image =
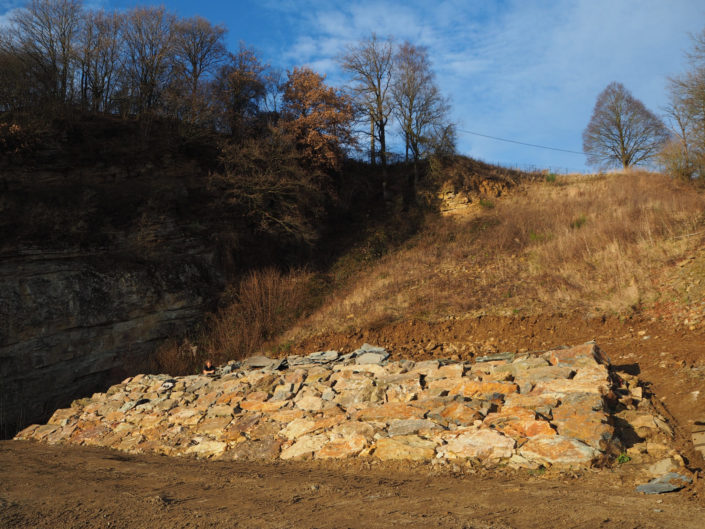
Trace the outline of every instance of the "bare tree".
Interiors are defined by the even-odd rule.
[[[588,164],[597,167],[621,167],[626,168],[647,162],[655,156],[668,139],[668,132],[662,121],[650,111],[621,84],[613,81],[599,95],[590,121],[583,134],[583,149],[587,156]]]
[[[370,121],[371,151],[371,162],[375,164],[375,138],[379,141],[379,153],[386,185],[387,150],[386,143],[386,128],[392,109],[391,92],[394,63],[393,43],[390,37],[382,41],[373,33],[369,38],[347,49],[347,53],[340,59],[342,68],[352,75],[354,83],[353,90]]]
[[[182,118],[191,123],[204,122],[207,116],[208,104],[204,79],[215,74],[216,68],[224,59],[226,55],[224,40],[227,31],[224,26],[212,24],[205,19],[197,16],[176,22],[174,45],[177,64],[183,86],[179,89],[179,99],[184,100],[186,108]]]
[[[407,202],[414,196],[419,173],[418,164],[421,157],[438,145],[439,133],[449,125],[447,117],[449,106],[436,84],[426,48],[415,46],[406,41],[399,46],[395,56],[395,75],[392,85],[393,112],[399,123],[405,142],[405,158],[407,162],[411,153],[414,172],[409,175],[406,198]]]
[[[705,29],[699,34],[693,37],[694,45],[692,50],[688,54],[690,70],[684,74],[670,80],[671,103],[667,110],[670,123],[679,143],[678,149],[673,144],[664,152],[662,158],[667,168],[685,178],[701,177],[705,176]]]
[[[134,99],[136,112],[141,115],[156,108],[170,79],[174,56],[174,31],[175,17],[162,7],[136,7],[128,13],[124,33],[126,49],[126,61],[125,68],[130,91]]]
[[[84,105],[89,105],[94,112],[110,110],[116,85],[122,66],[123,55],[122,34],[124,23],[124,17],[116,12],[108,12],[101,10],[86,13],[80,39],[81,85],[81,100]]]
[[[56,102],[64,103],[70,99],[75,63],[75,45],[81,19],[82,7],[80,0],[31,0],[25,8],[19,10],[12,16],[7,39],[10,48],[17,57],[24,61],[33,78],[33,82],[41,85],[45,96]]]
[[[260,106],[267,94],[267,83],[266,74],[269,68],[259,60],[254,50],[241,43],[238,52],[229,54],[227,61],[219,70],[215,83],[216,96],[221,106],[221,112],[225,121],[221,126],[230,132],[234,138],[243,139],[247,134],[247,130],[252,126],[255,119],[260,113]]]

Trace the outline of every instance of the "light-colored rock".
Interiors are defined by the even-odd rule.
[[[598,450],[585,444],[575,439],[562,436],[538,436],[530,439],[519,449],[519,454],[529,460],[543,464],[558,465],[586,465],[593,461],[600,453]]]
[[[285,460],[289,460],[310,459],[329,442],[329,436],[326,434],[320,434],[316,435],[309,435],[301,437],[292,445],[282,450],[280,457]]]
[[[391,438],[383,438],[378,440],[374,447],[374,456],[382,460],[403,460],[426,461],[432,459],[435,455],[436,442],[424,439],[414,435],[408,436],[399,436]]]
[[[352,435],[341,438],[335,439],[323,446],[319,451],[315,453],[315,457],[319,459],[338,459],[356,456],[366,448],[367,444],[367,437],[360,435]]]
[[[422,430],[429,430],[439,428],[438,424],[431,420],[423,419],[398,419],[390,421],[388,432],[390,437],[404,435],[414,434]]]
[[[465,458],[488,459],[494,460],[508,458],[512,456],[515,445],[514,440],[493,430],[487,429],[473,429],[462,429],[455,432],[450,432],[444,436],[447,440],[447,444],[443,446],[439,449],[439,453],[448,458]]]
[[[227,443],[221,441],[203,440],[197,444],[188,448],[185,453],[195,455],[200,458],[217,458],[223,455],[223,454],[227,449]]]
[[[319,397],[311,395],[307,395],[296,402],[296,407],[306,411],[320,411],[326,405],[326,401]]]

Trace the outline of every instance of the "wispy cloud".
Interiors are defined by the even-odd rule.
[[[375,32],[380,36],[393,35],[428,47],[435,64],[439,83],[453,101],[455,119],[463,128],[492,135],[581,151],[581,133],[590,116],[596,95],[613,79],[621,82],[655,111],[666,102],[666,78],[682,69],[682,53],[689,45],[687,33],[699,31],[705,10],[689,0],[624,0],[620,2],[609,0],[561,0],[551,3],[521,0],[501,2],[467,2],[460,0],[447,0],[433,6],[423,2],[358,2],[341,7],[333,7],[327,2],[269,2],[266,7],[281,16],[296,16],[297,30],[281,57],[288,62],[305,63],[325,70],[332,80],[340,81],[344,79],[334,59],[350,44]],[[519,147],[461,134],[460,149],[481,158],[514,163],[554,164],[581,168],[584,160],[578,156]]]

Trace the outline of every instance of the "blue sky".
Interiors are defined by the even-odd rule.
[[[705,3],[701,0],[540,0],[351,1],[343,3],[321,0],[203,1],[165,0],[162,5],[182,16],[200,15],[229,27],[229,46],[234,49],[240,40],[256,48],[265,62],[284,69],[306,64],[327,75],[331,84],[342,84],[345,80],[334,59],[346,46],[374,33],[428,46],[442,91],[452,99],[453,118],[462,130],[575,151],[582,151],[582,131],[588,123],[597,94],[611,81],[621,82],[653,111],[660,112],[667,102],[667,78],[686,70],[685,52],[691,47],[690,34],[705,30]],[[458,151],[485,161],[553,168],[557,170],[585,170],[584,156],[532,148],[460,133]],[[94,0],[87,5],[123,9],[146,3],[127,0]],[[0,25],[7,12],[23,3],[15,0],[0,0]]]

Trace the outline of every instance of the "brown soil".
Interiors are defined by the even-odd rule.
[[[701,528],[705,508],[695,500],[692,490],[661,496],[644,496],[635,492],[633,482],[622,470],[587,471],[569,476],[445,468],[436,472],[432,467],[382,464],[257,463],[203,462],[154,456],[131,456],[96,448],[57,447],[10,441],[0,443],[0,526],[43,528],[128,528],[245,527],[250,528],[441,527],[484,529],[566,527],[587,528]]]
[[[695,476],[694,484],[679,492],[660,496],[644,496],[635,492],[635,484],[642,482],[629,463],[610,469],[590,470],[568,475],[520,471],[385,464],[357,461],[341,463],[283,463],[208,462],[152,456],[133,456],[100,449],[50,446],[10,441],[0,443],[0,527],[170,528],[175,527],[397,527],[542,528],[547,526],[581,528],[702,528],[705,514],[704,461],[689,442],[692,421],[705,420],[705,394],[694,398],[691,392],[705,390],[705,334],[702,329],[681,328],[650,318],[590,320],[573,316],[550,316],[526,318],[477,318],[439,323],[407,322],[364,331],[314,337],[293,348],[290,353],[335,348],[345,351],[367,342],[386,346],[398,356],[470,358],[487,352],[511,350],[538,350],[595,339],[619,370],[639,375],[661,413],[665,415],[676,432],[675,444]]]

